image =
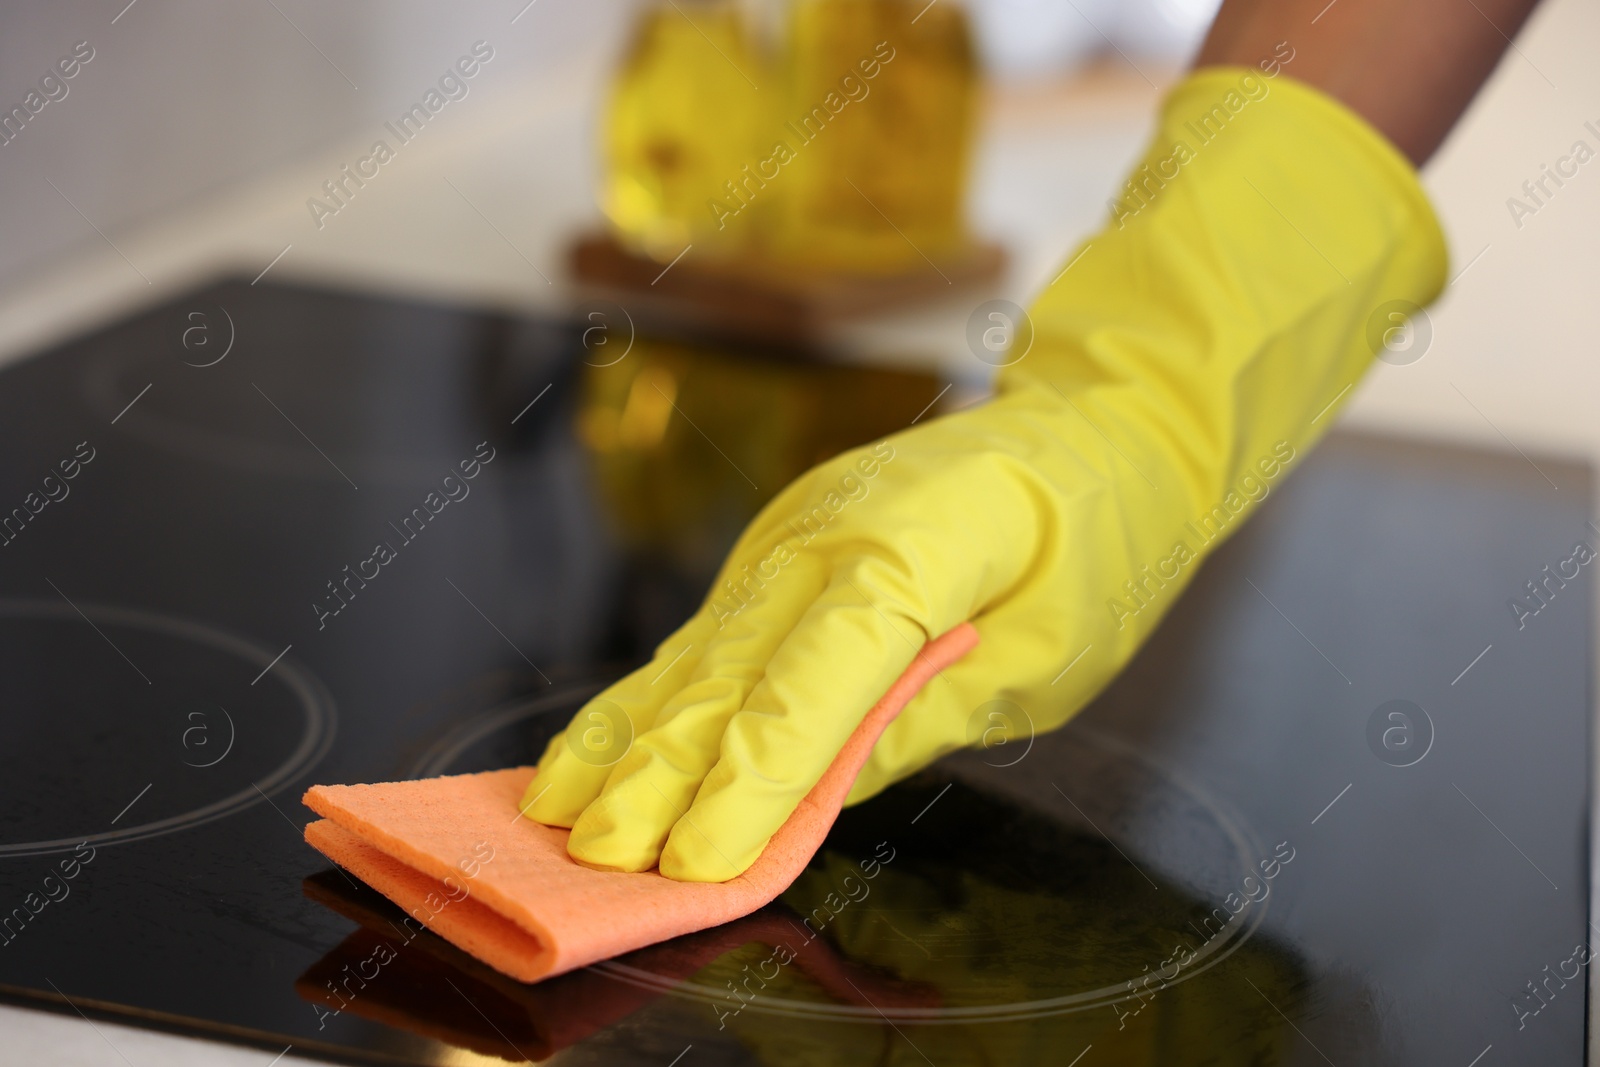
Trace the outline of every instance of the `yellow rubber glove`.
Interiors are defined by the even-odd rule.
[[[1127,662],[1213,549],[1333,420],[1329,410],[1373,358],[1367,323],[1392,300],[1424,304],[1439,292],[1447,263],[1442,234],[1410,164],[1356,115],[1309,86],[1247,70],[1215,67],[1192,75],[1168,96],[1152,147],[1108,226],[1034,305],[1032,348],[999,375],[995,400],[824,462],[776,496],[740,538],[703,607],[640,668],[591,702],[548,747],[523,805],[537,821],[573,828],[568,851],[586,865],[721,882],[745,870],[815,782],[867,710],[932,638],[969,619],[981,633],[981,646],[929,684],[884,734],[849,798],[858,802],[953,749],[1059,725],[1091,699]]]

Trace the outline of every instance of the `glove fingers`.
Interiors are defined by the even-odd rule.
[[[704,778],[716,762],[726,725],[744,705],[793,625],[819,593],[824,580],[821,563],[814,559],[796,560],[778,579],[763,587],[758,598],[715,631],[693,676],[664,704],[651,729],[643,733],[612,770],[598,798],[576,821],[568,845],[569,854],[590,866],[635,872],[656,867],[670,831],[691,805]]]
[[[666,701],[686,684],[704,656],[716,626],[701,612],[662,643],[651,661],[604,690],[581,708],[564,730],[551,739],[539,762],[539,772],[530,783],[520,804],[525,815],[547,825],[571,828],[580,815],[601,793],[614,768],[631,747],[636,737],[649,729]]]
[[[946,754],[967,747],[987,750],[985,761],[995,766],[1012,766],[1029,754],[1034,736],[1063,724],[1097,692],[1107,673],[1096,670],[1097,650],[1084,630],[1037,626],[1038,606],[1013,601],[972,621],[980,636],[979,647],[942,672],[949,685],[927,685],[885,730],[845,800],[847,806],[867,799]]]
[[[885,584],[869,580],[870,562],[838,572],[773,654],[765,674],[724,731],[716,764],[706,776],[691,807],[673,827],[659,859],[662,873],[679,880],[723,881],[745,871],[823,773],[866,712],[919,653],[928,636],[927,628],[892,602],[874,603],[866,597]]]

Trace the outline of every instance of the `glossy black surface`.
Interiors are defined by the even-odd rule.
[[[540,1058],[565,1049],[563,1063],[669,1063],[691,1043],[693,1063],[1463,1064],[1582,1063],[1586,974],[1567,961],[1587,939],[1588,566],[1521,627],[1506,602],[1586,541],[1587,472],[1557,463],[1348,437],[1328,442],[1219,553],[1129,671],[1069,727],[1021,745],[959,755],[845,814],[811,868],[779,901],[747,919],[531,987],[504,979],[427,934],[405,938],[388,903],[330,868],[300,840],[307,784],[422,776],[528,762],[583,698],[628,667],[692,607],[737,528],[786,479],[822,455],[905,425],[943,386],[930,378],[759,360],[641,339],[619,362],[578,327],[309,291],[226,284],[0,372],[0,508],[59,496],[7,530],[0,556],[0,799],[6,815],[0,858],[0,987],[11,997],[351,1060],[405,1063]],[[408,540],[397,525],[474,455],[494,457]],[[327,984],[379,951],[394,958],[335,1015]],[[329,592],[383,540],[396,547],[376,578]],[[1398,707],[1417,732],[1384,736]],[[94,457],[60,481],[83,441]]]

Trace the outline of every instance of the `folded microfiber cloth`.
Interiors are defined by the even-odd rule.
[[[631,873],[594,870],[574,862],[567,853],[568,830],[535,823],[521,815],[518,804],[537,769],[528,767],[407,782],[310,788],[303,803],[325,818],[307,825],[305,839],[327,857],[378,890],[447,941],[511,977],[530,983],[658,942],[741,918],[773,900],[801,873],[831,828],[855,779],[883,730],[932,677],[977,646],[977,630],[965,623],[929,643],[864,718],[817,783],[744,874],[723,883],[677,882],[655,871]]]

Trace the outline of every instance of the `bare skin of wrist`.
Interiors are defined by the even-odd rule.
[[[1419,167],[1433,154],[1492,71],[1538,0],[1334,0],[1225,0],[1194,64],[1254,66],[1285,40],[1296,51],[1290,75],[1331,95],[1368,120]]]

